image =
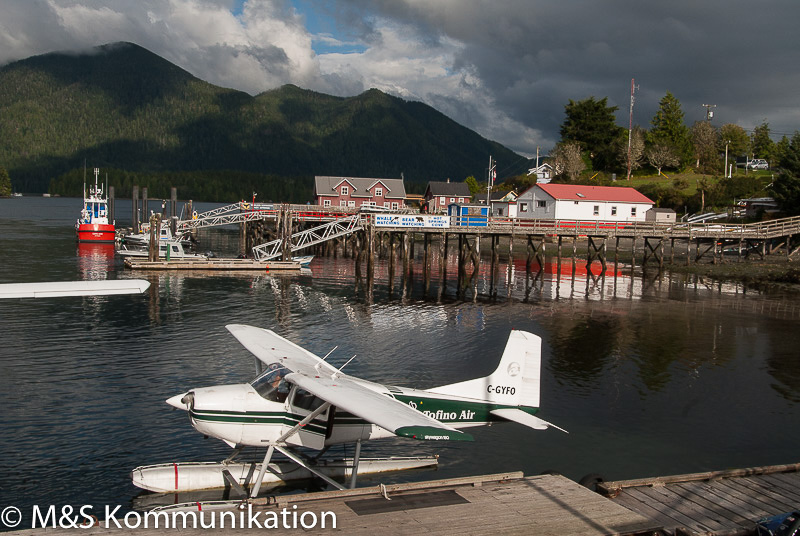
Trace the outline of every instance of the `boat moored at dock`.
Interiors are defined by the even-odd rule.
[[[83,207],[80,217],[76,223],[76,237],[79,242],[115,243],[115,226],[113,221],[109,221],[108,212],[108,200],[99,181],[99,168],[94,168],[95,185],[89,187],[88,196],[84,182],[84,196]]]

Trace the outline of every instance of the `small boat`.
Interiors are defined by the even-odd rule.
[[[76,234],[78,242],[92,242],[96,243],[115,242],[115,229],[114,222],[109,222],[107,198],[104,194],[103,189],[98,180],[99,168],[94,168],[95,186],[90,186],[87,196],[86,185],[84,181],[84,196],[83,207],[80,217],[76,223]]]
[[[191,253],[186,251],[179,240],[173,239],[168,241],[161,241],[159,244],[159,258],[166,260],[181,260],[192,259],[203,260],[208,258],[208,255]],[[116,251],[120,256],[127,257],[142,257],[147,258],[149,255],[149,249],[129,249],[124,245]]]
[[[149,223],[144,223],[142,226],[142,232],[122,236],[121,240],[123,244],[134,246],[149,246],[150,238]],[[166,241],[170,241],[174,239],[171,229],[168,222],[163,222],[159,230],[159,240]],[[187,234],[182,236],[178,239],[184,247],[190,247],[192,243]]]
[[[313,259],[315,257],[312,255],[307,255],[309,256],[305,256],[293,257],[291,261],[296,262],[298,263],[303,267],[308,267]]]

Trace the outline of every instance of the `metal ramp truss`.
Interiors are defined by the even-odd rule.
[[[265,219],[275,217],[275,211],[242,211],[242,203],[236,203],[198,214],[197,219],[183,220],[179,222],[177,227],[179,232],[206,227],[218,226]]]
[[[363,228],[359,214],[331,222],[293,234],[290,238],[291,245],[289,250],[292,252],[336,238],[350,234]],[[254,259],[261,261],[272,260],[282,256],[284,239],[280,238],[252,248]]]

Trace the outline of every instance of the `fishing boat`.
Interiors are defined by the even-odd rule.
[[[76,235],[79,242],[111,243],[115,242],[115,229],[114,222],[109,222],[108,215],[108,203],[101,184],[99,184],[99,168],[94,168],[95,186],[90,185],[87,196],[86,184],[84,181],[84,202],[80,217],[76,223]]]

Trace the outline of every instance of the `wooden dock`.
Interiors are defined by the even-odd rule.
[[[336,527],[306,529],[301,531],[321,534],[376,535],[459,535],[512,534],[546,536],[581,535],[654,534],[658,526],[653,521],[622,506],[560,475],[548,475],[525,477],[520,472],[474,477],[382,486],[255,499],[254,504],[264,515],[271,511],[278,513],[284,509],[296,513],[299,519],[306,511],[321,517],[321,512],[335,512]],[[204,534],[213,533],[236,534],[254,534],[253,529],[237,529],[180,530],[181,534]],[[90,535],[126,532],[135,533],[141,530],[106,529],[104,524],[79,530],[81,534]],[[269,533],[288,534],[297,533],[298,529],[270,528]],[[76,530],[48,529],[47,534],[74,534]],[[176,531],[144,529],[144,534],[168,534]],[[39,533],[29,530],[12,533],[18,536]],[[203,511],[209,512],[213,505],[202,504]]]
[[[299,530],[321,534],[335,533],[373,536],[377,534],[443,536],[452,535],[519,534],[543,536],[592,535],[707,535],[728,536],[754,534],[756,522],[763,517],[790,512],[800,505],[800,464],[786,465],[599,483],[597,493],[560,475],[544,475],[525,477],[519,472],[303,494],[260,497],[251,502],[252,513],[259,514],[263,523],[270,515],[274,519],[327,519],[328,525],[308,527],[278,525],[269,528],[270,533],[288,534]],[[230,519],[239,515],[238,501],[211,502],[181,504],[177,510],[164,510],[165,515],[199,514],[202,510],[209,523],[211,512],[227,512],[230,520],[225,528],[195,528],[191,524],[179,529],[181,534],[251,534],[254,529],[231,524]],[[79,529],[81,534],[91,535],[131,533],[173,534],[177,527],[145,528],[118,528],[101,518],[96,526]],[[74,528],[49,527],[45,533],[52,535],[75,534]],[[9,534],[24,536],[42,533],[42,528],[17,531]]]
[[[300,263],[291,261],[259,261],[251,259],[224,259],[220,258],[198,259],[183,259],[151,261],[145,259],[129,258],[125,260],[125,266],[130,269],[139,270],[192,270],[215,271],[256,271],[261,272],[284,271],[300,271],[301,267]]]
[[[800,508],[800,464],[793,464],[741,469],[602,483],[598,484],[598,491],[611,498],[614,502],[657,522],[667,534],[681,535],[708,534],[729,536],[754,534],[755,526],[758,519],[791,511]]]

